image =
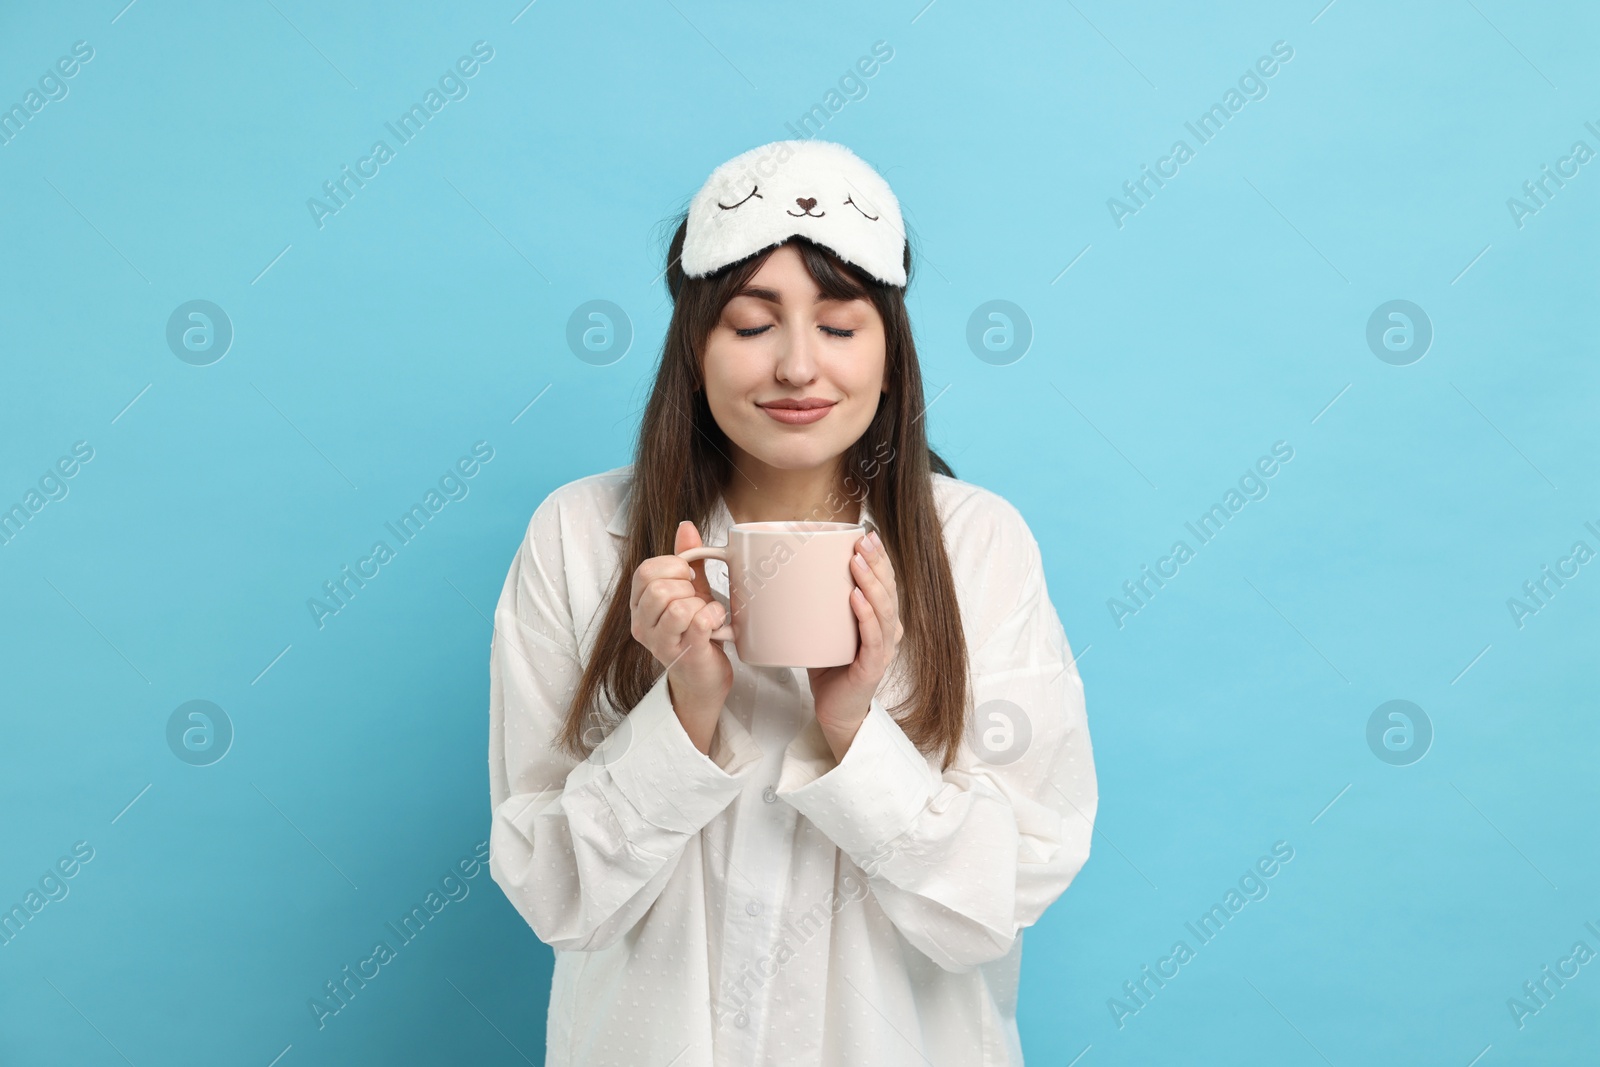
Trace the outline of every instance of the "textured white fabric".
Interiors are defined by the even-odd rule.
[[[886,683],[841,762],[836,763],[815,722],[806,671],[741,664],[730,641],[735,679],[707,757],[690,742],[667,697],[664,675],[588,760],[576,761],[550,748],[595,636],[623,544],[630,466],[562,485],[537,506],[496,608],[490,655],[491,875],[540,939],[555,949],[546,1063],[551,1067],[841,1067],[867,1064],[993,1067],[1022,1064],[1015,1017],[1022,934],[1066,888],[1088,857],[1098,795],[1081,682],[1044,581],[1038,547],[1019,511],[995,493],[943,475],[932,476],[972,661],[975,707],[1002,698],[1021,708],[1032,737],[1020,758],[999,765],[964,742],[957,762],[941,774],[938,756],[922,756],[886,709],[905,695]],[[723,544],[732,518],[720,500],[703,540]],[[727,566],[708,560],[706,578],[726,606]]]
[[[889,285],[906,285],[904,262],[905,234],[898,202],[886,181],[847,147],[833,142],[792,140],[773,142],[748,151],[717,167],[690,203],[681,262],[687,276],[700,277],[798,234],[820,243]]]

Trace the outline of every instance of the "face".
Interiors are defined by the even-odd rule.
[[[824,299],[794,246],[783,245],[773,252],[740,293],[729,301],[706,343],[703,363],[708,404],[713,415],[736,449],[735,460],[745,466],[800,470],[831,466],[864,434],[875,414],[884,387],[885,327],[874,303],[865,297],[848,301]],[[783,402],[821,403],[810,410],[784,409]]]

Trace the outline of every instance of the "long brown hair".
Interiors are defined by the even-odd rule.
[[[904,633],[890,670],[906,681],[906,699],[888,709],[915,745],[926,754],[941,750],[944,768],[956,758],[969,704],[968,658],[958,602],[932,486],[932,472],[954,477],[950,466],[930,448],[925,437],[924,392],[903,287],[889,286],[843,261],[826,248],[798,235],[789,238],[821,292],[833,299],[871,298],[886,328],[885,392],[870,426],[842,458],[843,491],[868,502],[896,575]],[[674,303],[655,380],[642,420],[633,460],[627,536],[604,617],[557,741],[574,758],[584,758],[620,715],[591,709],[601,694],[617,709],[632,709],[659,678],[664,667],[631,634],[631,575],[647,557],[672,554],[677,525],[687,517],[703,531],[724,486],[733,475],[729,440],[712,416],[705,396],[700,355],[727,302],[751,279],[778,245],[701,278],[687,278],[680,263],[687,215],[680,216],[668,250],[667,286]],[[912,257],[909,240],[903,257],[909,285]],[[902,720],[898,714],[908,705],[914,710]]]

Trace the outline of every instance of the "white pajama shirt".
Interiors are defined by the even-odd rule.
[[[564,484],[538,505],[509,571],[496,609],[490,660],[491,873],[510,901],[555,956],[547,1035],[547,1067],[822,1067],[910,1065],[996,1067],[1023,1063],[1015,1018],[1022,934],[1065,889],[1087,859],[1098,795],[1081,682],[1045,583],[1038,547],[1019,511],[992,491],[938,474],[932,476],[971,663],[974,719],[955,764],[940,772],[941,753],[922,755],[887,710],[905,694],[886,678],[842,761],[836,761],[817,726],[806,670],[744,665],[726,642],[735,675],[707,756],[694,747],[671,706],[664,675],[585,761],[550,747],[590,654],[625,540],[630,465]],[[724,544],[731,517],[720,498],[703,542]],[[708,584],[727,606],[726,565],[707,561]]]

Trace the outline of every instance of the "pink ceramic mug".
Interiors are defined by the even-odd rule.
[[[859,627],[849,599],[855,584],[849,563],[865,530],[861,524],[801,520],[736,523],[729,529],[727,546],[699,546],[676,554],[687,562],[713,558],[728,564],[731,622],[710,634],[714,640],[733,640],[740,661],[749,665],[791,667],[830,667],[854,662],[859,644]]]

